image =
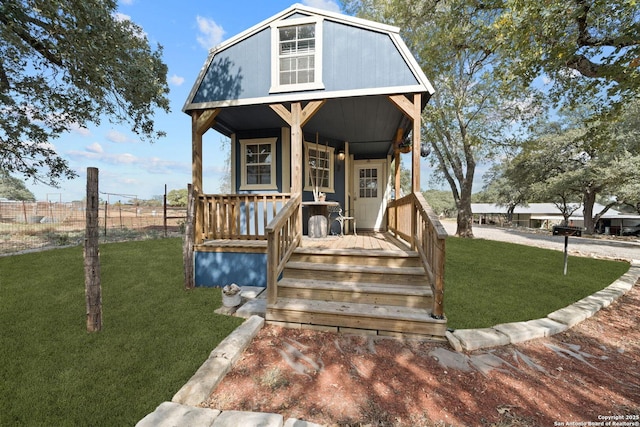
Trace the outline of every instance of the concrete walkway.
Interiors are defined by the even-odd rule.
[[[234,314],[246,318],[245,322],[219,344],[192,377],[174,396],[171,402],[164,402],[137,423],[136,427],[197,427],[201,426],[224,427],[321,427],[320,425],[292,418],[286,420],[279,414],[233,411],[222,411],[196,406],[206,399],[229,371],[263,326],[266,303],[261,288],[245,287],[243,291],[243,305]],[[623,246],[631,251],[621,256],[618,245],[609,245],[609,250],[593,252],[589,251],[591,255],[628,260],[631,264],[629,271],[605,289],[550,314],[545,318],[522,322],[516,322],[497,325],[491,328],[455,330],[447,333],[448,341],[456,351],[468,351],[522,342],[527,340],[546,337],[562,332],[593,315],[602,308],[606,307],[630,290],[640,279],[640,244],[636,246],[632,243]],[[502,232],[498,229],[476,234],[478,237],[500,240],[513,241],[513,232]],[[518,243],[547,241],[557,246],[555,240],[533,238],[525,233],[518,233]],[[455,223],[444,223],[450,235],[455,234]],[[545,246],[545,244],[535,244],[533,246]]]

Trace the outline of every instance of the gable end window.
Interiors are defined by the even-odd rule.
[[[271,92],[279,92],[318,89],[324,88],[322,81],[322,20],[315,18],[300,18],[280,21],[271,27],[272,37],[272,81]]]
[[[240,190],[277,190],[276,175],[276,138],[264,138],[262,139],[249,139],[240,141],[241,160],[241,183]]]

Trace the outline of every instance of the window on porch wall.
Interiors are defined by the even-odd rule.
[[[307,160],[306,174],[305,191],[312,191],[316,186],[319,191],[333,193],[334,191],[334,148],[310,143],[306,143],[305,148],[305,156]]]
[[[277,188],[276,182],[275,146],[276,138],[266,138],[264,139],[241,140],[241,164],[242,172],[241,185],[240,190],[272,190]]]

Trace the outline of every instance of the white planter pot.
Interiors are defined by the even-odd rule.
[[[241,293],[238,293],[234,295],[225,295],[223,292],[222,297],[222,302],[224,307],[235,307],[241,304]]]

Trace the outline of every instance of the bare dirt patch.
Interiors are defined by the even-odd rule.
[[[448,345],[374,337],[363,337],[265,326],[204,406],[225,410],[272,412],[325,425],[352,426],[528,426],[583,425],[607,421],[607,417],[621,417],[616,422],[640,422],[640,332],[639,328],[640,290],[638,285],[620,300],[565,333],[520,344],[467,353],[455,353]]]

